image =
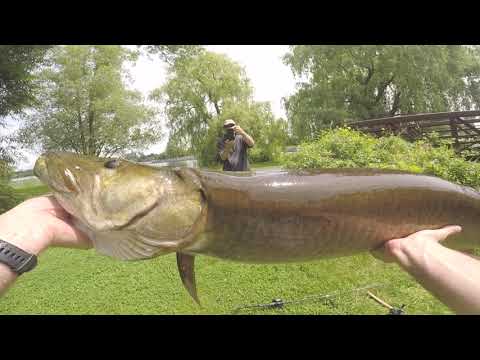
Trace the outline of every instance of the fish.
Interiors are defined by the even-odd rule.
[[[272,173],[226,172],[195,168],[155,167],[118,158],[100,158],[63,152],[49,152],[40,156],[35,163],[34,174],[50,188],[57,201],[74,218],[74,225],[91,239],[97,252],[117,259],[130,261],[151,259],[158,256],[175,253],[181,281],[192,298],[199,304],[195,275],[195,256],[203,255],[236,262],[261,264],[305,262],[335,257],[350,256],[379,249],[387,240],[404,237],[424,229],[436,229],[448,225],[461,225],[462,232],[449,237],[443,244],[453,249],[473,249],[480,245],[480,194],[476,189],[456,184],[434,176],[394,170],[353,168],[349,169],[285,170]]]

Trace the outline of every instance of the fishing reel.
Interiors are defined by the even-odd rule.
[[[404,315],[405,313],[404,309],[406,305],[404,304],[403,304],[399,307],[401,308],[392,307],[389,311],[388,315]]]

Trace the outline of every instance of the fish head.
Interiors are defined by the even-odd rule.
[[[201,216],[204,202],[201,186],[193,180],[193,175],[186,170],[156,168],[120,159],[105,159],[69,153],[49,152],[37,158],[33,173],[52,190],[53,194],[62,207],[80,223],[79,227],[94,239],[97,249],[103,249],[102,253],[120,258],[139,259],[148,258],[177,250],[191,237],[194,226]],[[117,251],[122,241],[128,255],[123,256]]]

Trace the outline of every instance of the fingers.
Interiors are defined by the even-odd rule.
[[[42,196],[29,199],[25,201],[21,204],[19,206],[33,210],[41,210],[60,209],[62,208],[53,195],[48,195],[50,196]]]
[[[52,194],[48,196],[43,196],[29,199],[20,205],[22,210],[37,211],[44,211],[49,213],[63,220],[67,220],[71,218],[71,216],[58,202]]]
[[[371,251],[371,254],[376,258],[384,262],[393,262],[397,258],[401,257],[402,255],[403,244],[407,244],[414,240],[427,241],[434,241],[439,242],[443,241],[448,237],[461,232],[462,228],[457,225],[450,225],[439,229],[433,230],[423,230],[415,233],[403,238],[392,239],[384,243],[378,248]]]
[[[461,226],[455,225],[449,225],[440,229],[434,230],[430,230],[435,233],[433,234],[433,238],[438,242],[444,241],[446,238],[450,236],[461,232],[462,230]]]
[[[53,218],[52,223],[53,234],[52,245],[55,246],[72,248],[87,249],[91,248],[93,244],[86,234],[79,230],[74,227],[70,221],[65,221],[58,219]]]

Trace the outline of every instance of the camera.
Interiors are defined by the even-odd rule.
[[[234,127],[231,127],[227,128],[225,133],[224,136],[224,140],[234,140],[235,138],[235,132],[233,128]]]

